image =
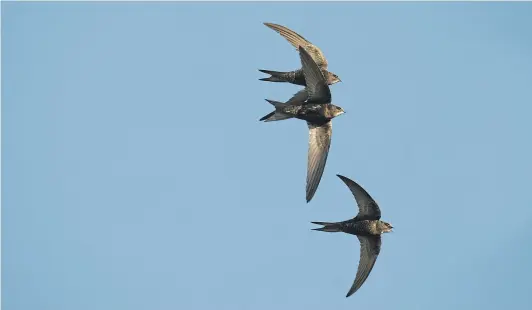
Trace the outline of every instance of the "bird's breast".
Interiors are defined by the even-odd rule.
[[[299,118],[317,124],[326,122],[328,119],[325,115],[325,109],[324,105],[320,104],[307,104],[302,106],[302,108],[298,111],[297,116]]]
[[[352,222],[347,224],[346,230],[349,230],[345,232],[357,235],[378,235],[377,226],[376,221],[364,220],[362,221]]]

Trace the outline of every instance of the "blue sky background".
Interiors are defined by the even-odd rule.
[[[2,305],[5,310],[228,309],[443,309],[527,309],[532,303],[531,287],[532,185],[532,3],[156,3],[2,3]],[[333,102],[348,112],[335,120],[331,152],[320,187],[311,203],[305,204],[307,129],[304,122],[296,120],[262,124],[258,119],[273,109],[263,98],[286,100],[300,88],[294,85],[260,82],[258,68],[288,70],[300,66],[298,54],[287,41],[261,23],[268,21],[286,25],[321,47],[328,58],[330,70],[338,74],[344,82],[332,86]],[[340,221],[357,215],[354,199],[335,173],[343,174],[360,182],[380,204],[384,220],[393,223],[396,232],[384,236],[381,254],[367,282],[353,297],[344,298],[355,277],[360,246],[355,236],[312,232],[310,221]]]

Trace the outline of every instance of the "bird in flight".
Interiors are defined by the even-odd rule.
[[[314,224],[323,225],[323,227],[314,229],[313,230],[328,232],[341,232],[356,235],[360,243],[360,260],[354,282],[346,296],[348,297],[355,293],[363,284],[368,277],[373,267],[380,252],[381,244],[381,234],[391,232],[393,228],[391,224],[380,220],[381,216],[381,212],[379,206],[365,190],[360,185],[346,177],[341,175],[337,175],[348,187],[354,196],[359,209],[357,216],[352,219],[341,222],[311,222]]]
[[[331,85],[341,81],[337,75],[331,72],[327,71],[328,64],[326,59],[321,50],[303,37],[295,32],[281,25],[270,23],[263,23],[268,27],[279,33],[281,35],[287,40],[297,49],[301,46],[305,48],[310,54],[318,66],[326,77],[327,84]],[[262,81],[277,82],[286,82],[298,85],[306,86],[306,82],[302,68],[287,72],[282,72],[258,69],[264,73],[272,75],[266,78],[261,78]]]
[[[304,48],[300,46],[299,51],[304,77],[306,81],[307,87],[294,95],[291,99],[284,103],[266,99],[270,103],[275,107],[274,111],[263,117],[260,120],[265,122],[296,118],[307,121],[309,131],[309,142],[306,191],[306,199],[308,203],[313,198],[321,179],[325,166],[330,146],[332,133],[332,124],[331,120],[337,116],[345,113],[341,107],[331,104],[332,99],[330,90],[320,69],[310,53]]]

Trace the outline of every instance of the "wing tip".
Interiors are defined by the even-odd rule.
[[[338,178],[339,177],[346,185],[350,186],[348,184],[349,181],[353,181],[352,180],[340,174],[336,174]]]
[[[358,287],[357,289],[354,285],[353,288],[352,286],[346,295],[346,299],[347,298],[353,295],[358,289]]]
[[[313,198],[314,197],[317,190],[317,186],[308,186],[307,190],[306,191],[306,202],[309,203]]]
[[[317,187],[316,189],[312,189],[312,188],[308,190],[306,196],[306,202],[309,203],[313,198],[315,194]]]
[[[275,23],[267,22],[263,22],[264,25],[273,30],[279,33],[281,33],[281,29],[284,28],[283,26]]]

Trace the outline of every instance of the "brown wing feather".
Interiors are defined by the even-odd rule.
[[[326,81],[322,71],[319,68],[314,60],[310,55],[307,50],[300,46],[299,51],[302,68],[307,86],[306,88],[308,93],[308,103],[330,103],[332,99],[330,89]]]
[[[308,155],[307,174],[306,197],[308,203],[313,197],[318,187],[324,170],[330,146],[332,133],[332,123],[330,121],[320,126],[308,123],[309,131],[309,144]]]
[[[346,296],[347,298],[353,294],[361,287],[368,277],[373,268],[377,258],[380,252],[381,243],[381,239],[380,235],[378,236],[357,236],[360,242],[360,259],[357,271],[356,277],[352,286]]]
[[[306,88],[302,89],[295,94],[294,94],[292,98],[289,99],[286,103],[286,104],[295,105],[304,103],[307,99],[308,97],[308,93]]]
[[[314,45],[309,41],[297,33],[290,29],[284,26],[272,23],[263,23],[268,27],[279,33],[282,36],[296,48],[296,50],[301,46],[308,50],[311,55],[318,65],[320,67],[323,69],[327,69],[328,64],[326,59],[322,52],[318,47]]]
[[[337,175],[348,187],[354,196],[359,209],[358,215],[356,216],[357,220],[379,220],[381,217],[381,213],[380,209],[378,205],[374,200],[359,184],[348,178],[341,175]]]

